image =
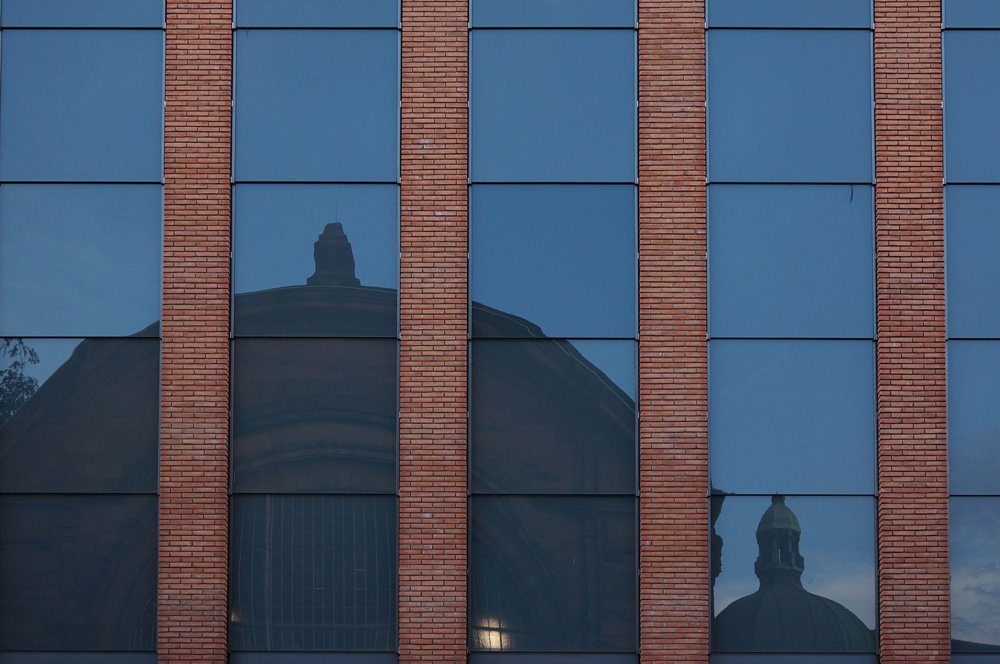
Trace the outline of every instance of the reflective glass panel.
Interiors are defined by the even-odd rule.
[[[399,0],[338,0],[334,2],[327,0],[283,0],[279,3],[269,0],[236,0],[235,9],[236,26],[241,27],[381,27],[396,28],[399,24]]]
[[[3,185],[0,189],[0,334],[7,336],[116,336],[136,334],[158,334],[147,328],[160,318],[162,198],[160,185]]]
[[[635,664],[639,661],[635,654],[595,654],[591,653],[583,654],[560,654],[510,653],[506,652],[500,653],[476,652],[478,653],[470,653],[468,658],[469,664]]]
[[[155,649],[156,535],[157,509],[156,496],[0,496],[0,587],[4,588],[0,611],[0,650],[67,650],[150,651]]]
[[[799,185],[795,186],[712,185],[709,189],[709,247],[711,334],[715,336],[756,337],[872,337],[874,328],[873,316],[874,260],[871,187],[854,185],[822,186]]]
[[[399,89],[399,33],[395,30],[239,30],[234,33],[236,66],[235,77],[234,170],[237,181],[372,181],[393,182],[397,181]]]
[[[162,27],[164,23],[164,9],[163,0],[88,0],[84,2],[77,0],[4,0],[2,4],[2,27]]]
[[[636,603],[635,499],[631,497],[500,497],[474,496],[470,502],[470,535],[471,539],[469,608],[470,614],[469,648],[474,651],[607,652],[634,652],[636,647]]]
[[[709,658],[709,664],[878,664],[878,656],[874,654],[867,655],[851,654],[777,654],[771,653],[764,655],[741,654],[712,654]]]
[[[233,360],[233,448],[234,492],[321,492],[394,493],[396,484],[396,414],[397,344],[395,340],[295,339],[242,339],[235,341]]]
[[[712,485],[718,490],[739,493],[871,493],[874,489],[875,460],[874,349],[871,341],[747,340],[713,340],[710,345],[710,414]]]
[[[969,186],[949,185],[946,191],[946,199],[948,326],[949,336],[953,338],[972,337],[1000,337],[1000,265],[995,258],[1000,251],[1000,186]]]
[[[708,39],[708,92],[709,176],[714,182],[870,182],[872,178],[871,102],[871,36],[868,30],[712,30]]]
[[[1000,149],[1000,123],[996,122],[1000,109],[1000,31],[970,31],[948,30],[944,34],[945,161],[947,182],[1000,182],[1000,161],[996,157]]]
[[[1000,549],[1000,497],[963,497],[950,499],[949,507],[951,620],[952,648],[955,652],[1000,652],[1000,622],[996,619],[1000,612],[1000,561],[997,554]]]
[[[0,82],[0,179],[7,181],[80,181],[161,182],[162,168],[163,64],[163,32],[144,30],[12,30],[3,34]]]
[[[0,490],[8,493],[155,492],[157,488],[159,389],[159,341],[155,339],[38,339],[0,338]]]
[[[472,27],[620,27],[633,28],[635,24],[635,0],[471,0]]]
[[[477,182],[634,182],[636,129],[635,38],[634,30],[482,30],[471,34],[471,176]]]
[[[396,336],[396,288],[398,283],[399,231],[398,187],[394,185],[311,185],[277,184],[269,185],[237,185],[234,189],[233,243],[234,247],[235,334],[241,336]]]
[[[635,188],[630,185],[525,185],[473,186],[471,194],[471,240],[470,287],[473,300],[496,311],[490,312],[473,310],[473,336],[635,337]],[[501,316],[525,319],[520,325],[491,324],[487,318]]]
[[[395,496],[241,496],[233,496],[229,646],[234,651],[394,651],[396,646],[397,509]]]
[[[996,406],[1000,401],[1000,341],[948,341],[948,442],[950,491],[955,494],[1000,494],[1000,413]]]
[[[635,341],[630,341],[480,340],[471,345],[471,483],[473,492],[496,493],[635,493]]]
[[[1000,4],[992,0],[943,0],[943,11],[945,27],[950,28],[974,27],[981,28],[1000,28]]]
[[[708,27],[793,27],[870,28],[872,24],[872,0],[797,0],[707,0]]]
[[[874,499],[869,497],[716,496],[712,505],[713,650],[721,652],[874,652],[877,609]]]

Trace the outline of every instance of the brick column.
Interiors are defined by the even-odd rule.
[[[640,645],[642,662],[708,662],[710,609],[709,605],[707,383],[706,151],[704,2],[697,0],[666,2],[639,0],[639,352],[640,472]]]
[[[468,89],[468,12],[465,0],[402,0],[402,36],[400,357],[399,661],[466,662],[467,531],[467,449],[468,189],[467,185]]]
[[[882,662],[950,662],[948,567],[943,199],[941,13],[940,0],[875,0],[875,83],[877,318],[879,632]]]
[[[230,165],[232,46],[232,0],[167,0],[165,108],[164,267],[163,282],[158,617],[159,662],[226,662],[227,633],[228,509]]]

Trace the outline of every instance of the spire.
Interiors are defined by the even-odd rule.
[[[352,249],[340,222],[328,223],[314,245],[315,273],[307,279],[307,286],[360,286],[360,282],[355,276],[355,262]]]
[[[758,525],[756,535],[760,554],[754,565],[755,572],[761,583],[761,588],[769,587],[779,584],[788,584],[801,588],[801,575],[804,569],[804,559],[799,553],[799,542],[801,530],[797,517],[785,504],[785,496],[775,495],[772,499],[772,504],[765,512]]]

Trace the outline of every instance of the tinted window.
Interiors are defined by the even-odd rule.
[[[630,497],[603,498],[528,497],[472,497],[470,501],[470,619],[469,648],[474,651],[611,652],[634,651],[636,647],[636,606],[635,499]]]
[[[948,420],[949,476],[951,492],[959,494],[1000,494],[1000,413],[995,406],[1000,400],[1000,341],[949,341],[948,346]]]
[[[840,0],[833,2],[826,0],[770,0],[751,2],[744,0],[709,0],[707,4],[708,26],[714,27],[839,27],[869,28],[872,24],[872,11],[871,0]]]
[[[871,116],[871,37],[869,31],[714,30],[708,38],[708,85],[709,173],[712,181],[750,182],[870,182],[872,177]]]
[[[269,0],[236,0],[235,17],[238,27],[397,27],[399,22],[399,0],[340,0],[333,2],[326,0],[283,0],[279,4]]]
[[[399,80],[399,36],[396,30],[240,30],[235,33],[236,69],[235,83],[234,170],[237,181],[376,181],[393,182],[397,181]]]
[[[967,498],[951,498],[949,508],[951,617],[952,647],[955,652],[1000,652],[1000,625],[996,618],[1000,610],[1000,563],[997,559],[997,552],[1000,548],[1000,498]]]
[[[1000,111],[1000,31],[946,31],[944,37],[944,71],[946,174],[947,182],[1000,182],[1000,163],[996,158],[1000,145],[1000,125],[995,120]]]
[[[162,197],[159,185],[3,185],[0,189],[0,334],[11,336],[120,336],[141,332],[160,317]]]
[[[471,5],[472,27],[624,27],[631,28],[635,26],[635,0],[506,0],[472,0]]]
[[[713,336],[776,337],[871,337],[873,333],[873,263],[872,188],[867,186],[761,186],[713,185],[709,190],[709,223],[711,332]]]
[[[526,319],[528,324],[508,332],[480,320],[478,310],[473,310],[474,336],[493,336],[635,337],[635,195],[633,186],[522,185],[518,186],[475,186],[471,196],[471,263],[470,286],[472,299],[505,315]]]
[[[1000,249],[1000,186],[962,186],[952,185],[947,187],[946,197],[948,325],[950,337],[1000,337],[1000,267],[995,259]]]
[[[84,2],[77,0],[4,0],[2,8],[2,25],[6,27],[162,27],[164,20],[163,0],[88,0]]]
[[[471,115],[470,130],[472,179],[479,182],[635,182],[636,91],[635,86],[635,35],[633,30],[491,30],[474,32],[471,39]]]
[[[468,658],[469,664],[636,664],[638,657],[633,654],[558,654],[486,653],[470,653]]]
[[[989,0],[943,0],[943,9],[945,27],[953,28],[970,27],[1000,28],[1000,4]]]
[[[740,493],[871,493],[874,488],[875,453],[874,362],[872,341],[840,341],[714,340],[710,346],[710,413],[712,484],[719,490]]]
[[[14,30],[4,33],[2,44],[2,73],[0,77],[0,179],[7,181],[82,181],[161,182],[162,166],[163,62],[163,35],[161,31],[105,30]]]

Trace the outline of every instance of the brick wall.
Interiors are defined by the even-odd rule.
[[[708,503],[707,376],[706,159],[704,2],[693,0],[666,3],[639,0],[639,266],[640,560],[640,645],[642,662],[707,662],[709,646]]]
[[[467,202],[468,72],[468,4],[461,0],[403,0],[402,23],[401,246],[400,304],[401,334],[400,364],[399,661],[466,662],[467,530],[467,426],[468,206]]]
[[[949,626],[945,364],[945,337],[941,42],[941,1],[875,0],[875,61],[877,368],[878,430],[879,607],[881,662],[950,662]]]
[[[228,554],[228,465],[230,155],[232,48],[230,0],[167,1],[165,123],[164,260],[163,282],[158,640],[159,661],[226,662]]]

